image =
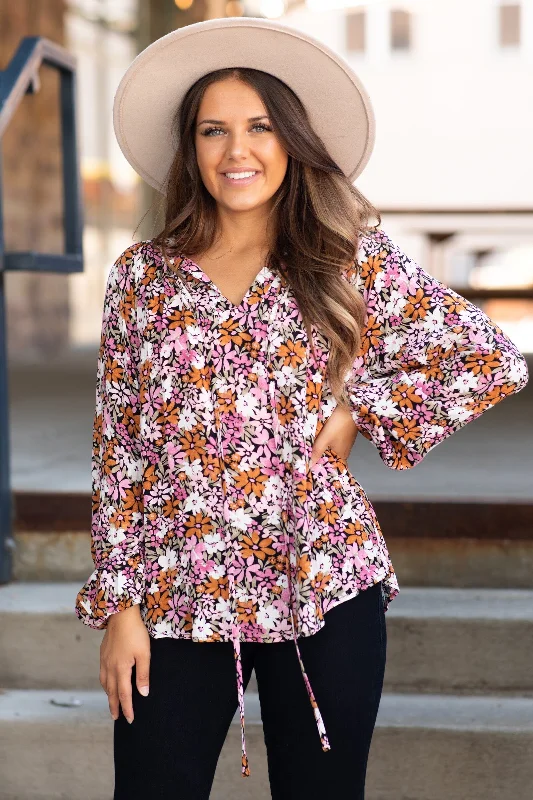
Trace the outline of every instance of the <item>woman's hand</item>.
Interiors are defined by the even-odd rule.
[[[358,433],[358,429],[348,409],[340,406],[337,406],[322,428],[313,445],[311,456],[310,466],[313,467],[325,451],[327,447],[331,447],[337,454],[343,458],[348,458]]]
[[[140,606],[137,604],[127,609],[113,614],[109,619],[105,634],[100,647],[100,682],[108,696],[109,708],[114,721],[119,717],[119,702],[125,717],[130,724],[133,719],[131,672],[134,664],[136,668],[136,685],[139,692],[146,697],[149,689],[150,637],[140,614]]]

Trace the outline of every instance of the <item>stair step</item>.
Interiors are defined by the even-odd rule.
[[[371,800],[445,800],[457,798],[472,800],[512,800],[529,797],[533,783],[533,698],[463,697],[433,694],[422,695],[383,693],[368,763],[367,797]],[[0,774],[2,778],[1,800],[110,800],[113,782],[112,748],[113,725],[104,691],[26,690],[4,690],[0,695]],[[266,800],[270,795],[258,696],[247,691],[245,697],[247,744],[251,774],[244,780],[240,772],[240,726],[237,710],[219,760],[212,795],[213,800]],[[82,701],[81,706],[69,708],[51,704],[51,698],[63,702],[74,697]]]
[[[533,628],[533,590],[511,589],[454,589],[404,586],[387,610],[387,662],[384,691],[468,694],[487,693],[533,695],[533,672],[530,665]],[[0,587],[0,685],[12,688],[60,688],[99,689],[99,650],[103,632],[88,629],[74,614],[74,603],[79,584],[57,583],[13,583]],[[256,690],[255,677],[250,689]]]
[[[402,586],[476,587],[499,588],[515,587],[533,589],[533,542],[529,535],[531,510],[527,505],[492,504],[504,509],[508,522],[500,524],[496,510],[492,515],[492,530],[488,536],[486,520],[489,512],[481,502],[468,504],[469,515],[473,518],[471,529],[463,521],[458,531],[460,521],[466,512],[466,503],[458,503],[453,515],[444,511],[445,503],[426,503],[424,512],[419,502],[374,502],[387,542],[391,557]],[[66,581],[83,583],[93,569],[90,553],[90,540],[86,522],[82,531],[74,527],[60,527],[70,523],[69,517],[62,522],[57,519],[44,530],[39,526],[47,524],[38,517],[44,502],[51,506],[50,512],[68,513],[71,503],[43,493],[35,502],[35,507],[26,527],[16,529],[13,568],[13,578],[17,581]],[[82,515],[85,521],[91,503],[89,497]],[[482,509],[484,513],[483,521],[478,520]],[[438,528],[431,522],[439,519]],[[405,535],[410,530],[414,535]]]

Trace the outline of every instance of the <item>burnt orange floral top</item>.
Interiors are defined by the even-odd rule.
[[[141,241],[126,249],[114,263],[107,281],[98,365],[92,458],[92,551],[94,570],[76,597],[75,614],[89,627],[103,629],[111,615],[137,603],[150,636],[233,642],[242,736],[242,775],[250,774],[246,755],[240,641],[272,643],[293,638],[324,751],[330,748],[325,726],[301,659],[297,637],[313,635],[325,625],[327,611],[380,581],[385,609],[400,590],[382,532],[369,499],[343,459],[329,447],[311,469],[310,458],[314,440],[336,406],[325,375],[329,351],[327,338],[313,326],[315,361],[295,297],[283,274],[263,266],[240,304],[231,303],[196,263],[182,256],[167,264],[153,241]],[[362,434],[375,445],[384,463],[392,469],[411,469],[448,436],[527,384],[526,361],[506,334],[477,307],[427,273],[379,229],[362,235],[357,260],[343,275],[362,292],[368,311],[361,350],[344,380],[353,417]]]

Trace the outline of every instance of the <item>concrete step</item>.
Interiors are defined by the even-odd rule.
[[[494,502],[490,508],[480,500],[472,503],[458,503],[450,510],[450,503],[390,502],[377,500],[375,504],[393,563],[403,586],[416,586],[504,588],[510,587],[533,589],[533,542],[530,533],[532,527],[530,506]],[[90,553],[90,540],[87,530],[78,531],[77,508],[72,511],[72,519],[57,520],[61,513],[66,514],[71,505],[79,505],[75,499],[35,494],[29,505],[28,520],[16,526],[15,535],[16,548],[13,554],[13,579],[19,581],[66,581],[83,583],[93,569]],[[83,498],[83,520],[87,520],[90,498]],[[49,506],[47,521],[42,510],[44,505]]]
[[[522,800],[530,797],[533,784],[533,698],[463,697],[431,694],[423,695],[383,693],[368,763],[367,800]],[[6,690],[0,694],[0,800],[110,800],[113,785],[112,724],[104,691]],[[219,760],[212,795],[212,800],[267,800],[270,795],[258,696],[247,691],[245,695],[247,747],[250,763],[251,777],[243,778],[240,772],[240,734],[239,719],[236,713]],[[49,701],[70,702],[73,697],[81,701],[81,706],[71,708],[54,705]]]
[[[414,587],[403,587],[387,610],[387,665],[384,690],[390,692],[431,692],[461,694],[484,694],[488,692],[533,696],[533,672],[531,668],[531,646],[533,630],[533,590],[502,589],[457,589]],[[14,583],[0,588],[0,685],[11,688],[60,688],[99,689],[99,649],[103,633],[87,628],[76,617],[73,610],[79,584],[57,583],[50,584]],[[253,677],[250,689],[257,690]]]

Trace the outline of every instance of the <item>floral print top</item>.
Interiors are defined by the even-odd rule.
[[[385,610],[400,589],[373,506],[343,458],[329,447],[311,468],[310,458],[314,440],[337,405],[325,376],[329,350],[327,338],[313,325],[314,358],[297,302],[283,273],[263,267],[238,306],[230,302],[197,264],[183,255],[168,263],[149,239],[132,245],[119,256],[108,275],[98,362],[92,457],[92,515],[91,548],[94,570],[76,597],[75,613],[85,625],[104,629],[111,615],[138,603],[150,636],[233,642],[241,726],[243,775],[250,775],[246,752],[240,641],[271,643],[293,639],[324,751],[330,748],[325,727],[300,655],[297,637],[313,635],[324,626],[327,611],[380,581]],[[388,467],[403,470],[415,466],[444,439],[528,383],[527,363],[511,340],[480,309],[424,271],[379,228],[361,236],[357,259],[342,275],[361,292],[368,308],[361,349],[344,379],[353,419]]]

